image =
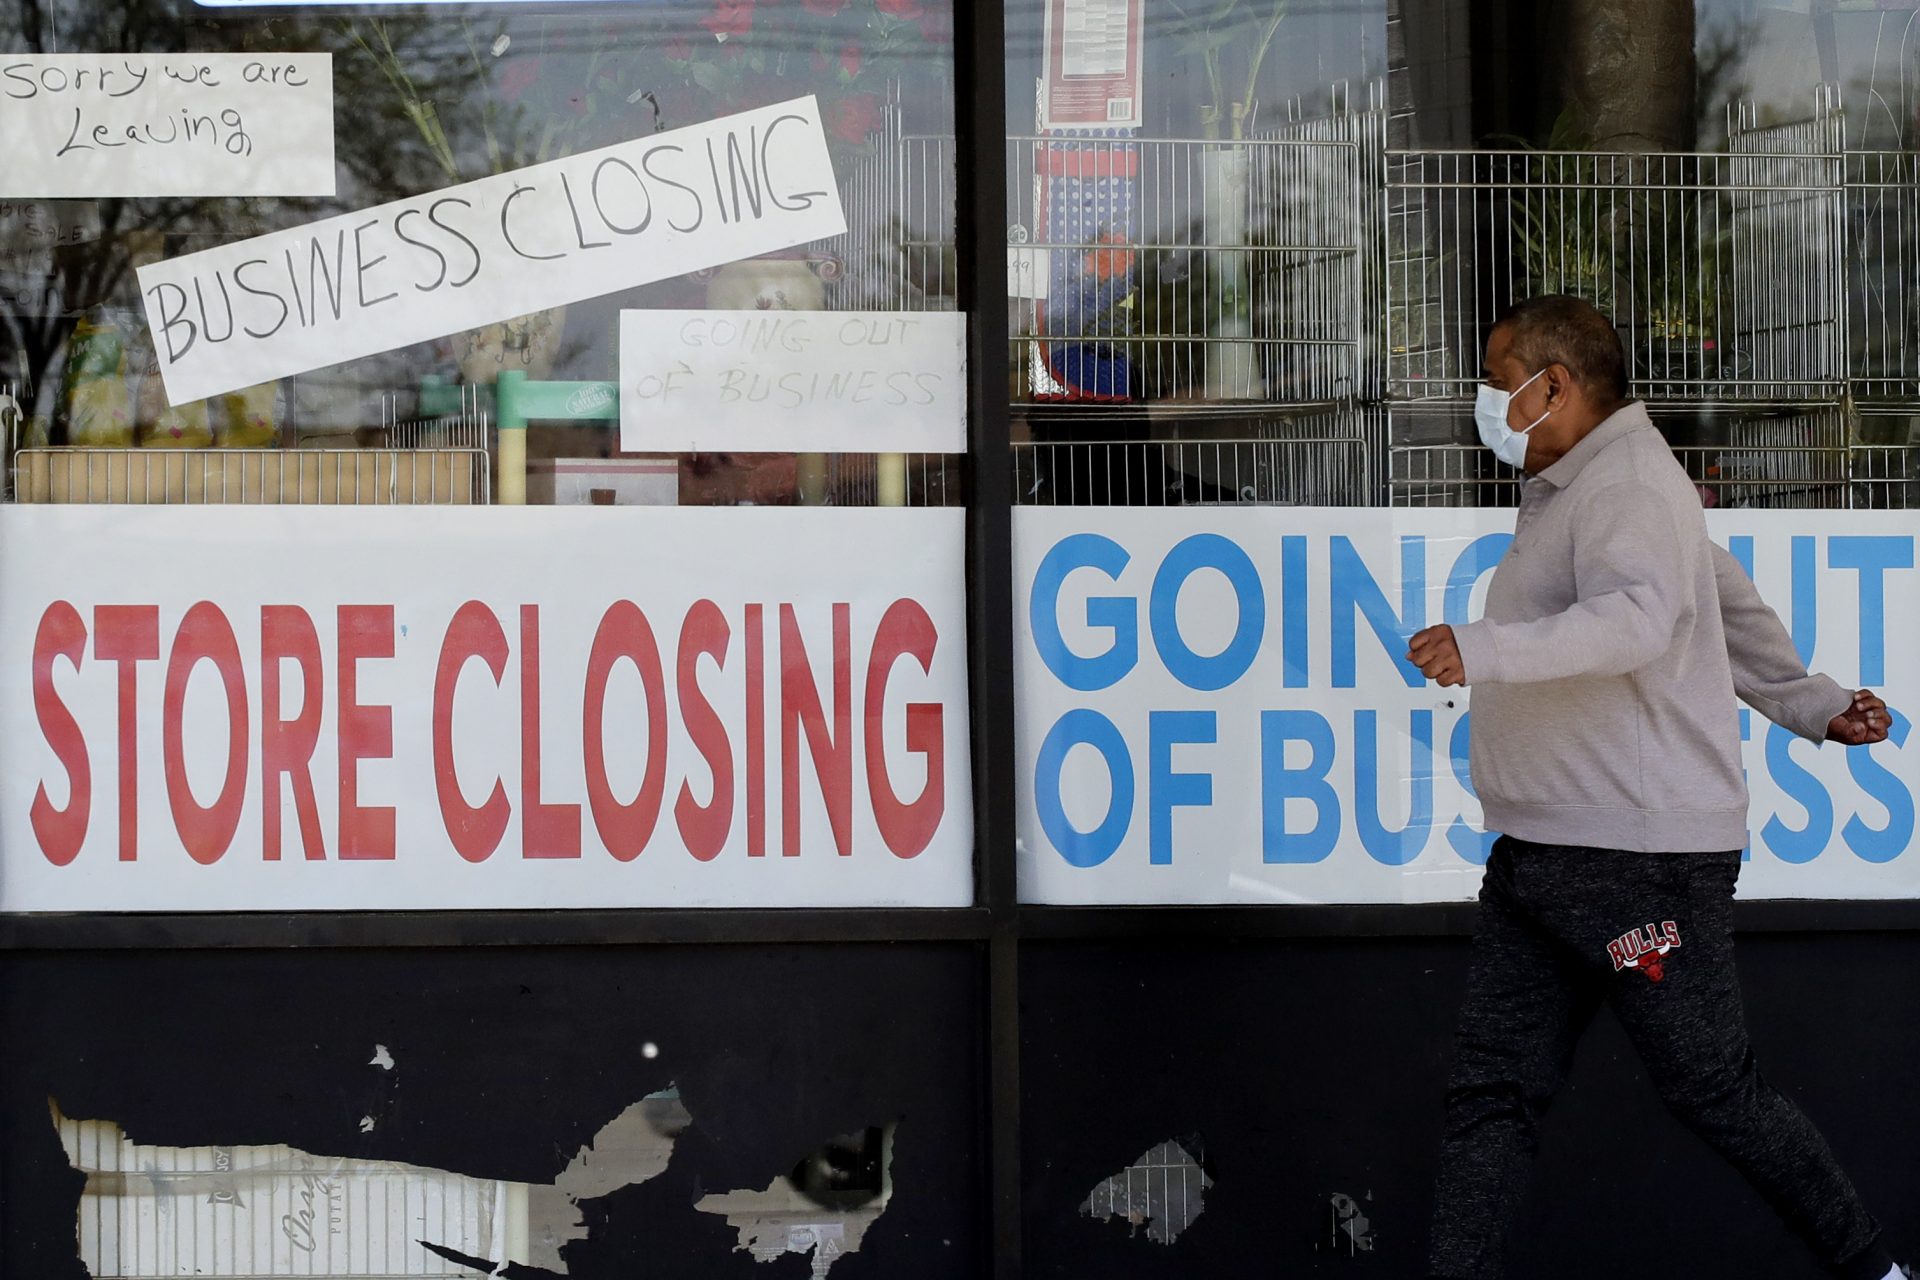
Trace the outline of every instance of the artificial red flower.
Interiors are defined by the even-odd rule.
[[[841,51],[839,58],[840,67],[846,74],[850,78],[859,76],[862,59],[862,52],[860,46],[856,43],[848,43]]]
[[[924,12],[918,0],[876,0],[876,7],[879,12],[901,19],[914,20],[921,18]]]
[[[714,10],[700,22],[719,40],[723,42],[730,37],[744,37],[752,31],[755,0],[714,0]]]
[[[938,10],[929,11],[922,16],[919,23],[921,38],[932,44],[950,44],[953,40],[953,14],[951,9],[942,8]]]
[[[694,54],[692,43],[690,38],[683,35],[672,38],[662,48],[663,55],[670,60],[680,62],[690,61]]]
[[[568,105],[575,115],[584,117],[588,111],[588,102],[585,93],[575,93],[568,98]]]
[[[834,16],[847,6],[848,0],[802,0],[802,6],[809,13],[818,17],[829,18]]]
[[[830,63],[824,51],[816,48],[810,59],[811,69],[816,73],[824,73],[829,69]]]
[[[846,95],[832,102],[826,110],[824,122],[829,132],[839,141],[859,145],[880,126],[881,114],[878,96],[872,92]]]
[[[539,73],[539,59],[526,60],[515,60],[510,62],[501,76],[499,87],[501,96],[505,101],[514,102],[537,81]]]

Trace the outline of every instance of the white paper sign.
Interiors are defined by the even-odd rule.
[[[962,510],[955,509],[0,507],[0,732],[9,746],[0,779],[0,911],[243,910],[753,906],[965,906],[973,891]]]
[[[1016,246],[1009,246],[1008,271],[1008,294],[1013,298],[1044,300],[1048,299],[1051,268],[1050,250],[1043,247]]]
[[[1491,844],[1469,776],[1471,690],[1436,687],[1402,659],[1409,635],[1427,625],[1477,618],[1492,569],[1512,539],[1512,511],[1271,508],[1129,509],[1017,507],[1014,514],[1017,826],[1022,900],[1056,904],[1189,903],[1382,903],[1471,899]],[[1811,666],[1849,686],[1879,689],[1894,713],[1890,740],[1867,748],[1805,742],[1744,706],[1739,719],[1750,799],[1750,857],[1740,877],[1741,896],[1767,898],[1920,898],[1920,846],[1915,843],[1920,751],[1909,717],[1920,711],[1920,570],[1915,567],[1920,518],[1906,511],[1710,511],[1708,532],[1750,568],[1762,596],[1779,611]]]
[[[138,271],[144,304],[170,402],[179,404],[845,232],[845,222],[815,101],[809,97],[650,136],[154,264]]]
[[[0,54],[0,138],[5,138],[6,162],[0,165],[0,197],[326,196],[336,193],[331,54],[182,53],[178,54]]]
[[[965,316],[954,312],[642,310],[621,313],[621,448],[628,451],[835,452],[961,452],[965,450]]]

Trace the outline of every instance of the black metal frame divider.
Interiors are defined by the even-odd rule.
[[[967,567],[976,887],[975,906],[955,909],[683,909],[0,916],[0,952],[34,950],[337,947],[485,947],[597,945],[901,943],[970,942],[984,947],[987,982],[983,1189],[995,1278],[1009,1280],[1022,1274],[1020,1127],[1020,945],[1023,940],[1206,939],[1460,936],[1472,928],[1472,903],[1351,905],[1073,908],[1019,904],[1015,834],[1011,419],[1003,372],[1008,340],[1005,145],[1005,26],[1002,0],[955,0],[957,104],[957,224],[962,308],[968,313],[970,502],[968,512]],[[1743,902],[1735,918],[1743,930],[1773,932],[1920,931],[1920,901],[1822,901]]]

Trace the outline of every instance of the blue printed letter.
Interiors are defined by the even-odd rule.
[[[1425,626],[1424,538],[1416,535],[1401,538],[1401,613],[1397,616],[1349,538],[1337,535],[1331,539],[1332,683],[1335,688],[1352,688],[1356,686],[1355,611],[1362,612],[1409,688],[1420,688],[1426,683],[1422,672],[1403,657],[1410,636]]]
[[[1036,763],[1034,790],[1039,819],[1048,839],[1070,865],[1084,868],[1100,865],[1119,847],[1130,825],[1134,796],[1134,777],[1130,754],[1123,736],[1110,720],[1096,711],[1079,707],[1064,714],[1043,741]],[[1083,833],[1074,828],[1065,813],[1060,790],[1060,777],[1066,756],[1074,746],[1084,744],[1092,746],[1102,755],[1111,782],[1107,814],[1093,830]]]
[[[1370,856],[1384,865],[1399,866],[1409,863],[1423,851],[1431,829],[1433,800],[1432,752],[1434,731],[1432,710],[1412,710],[1410,720],[1412,742],[1410,787],[1395,786],[1395,793],[1410,795],[1408,823],[1398,831],[1388,831],[1379,819],[1378,712],[1371,710],[1355,711],[1356,753],[1355,820],[1362,842]]]
[[[1216,742],[1216,714],[1211,711],[1153,711],[1149,713],[1149,778],[1150,864],[1170,864],[1173,859],[1172,840],[1173,808],[1177,806],[1206,806],[1212,804],[1212,780],[1210,772],[1175,773],[1172,768],[1172,749],[1175,744]]]
[[[1327,857],[1338,841],[1341,825],[1339,797],[1326,777],[1335,762],[1336,746],[1332,727],[1322,715],[1308,710],[1271,710],[1261,713],[1261,755],[1263,806],[1263,860],[1267,863],[1316,863]],[[1309,800],[1315,807],[1318,819],[1310,830],[1294,834],[1287,829],[1286,806],[1289,799]],[[1311,748],[1307,766],[1290,770],[1284,761],[1288,742],[1303,741]]]
[[[1058,617],[1059,593],[1067,575],[1077,568],[1094,568],[1116,581],[1131,557],[1115,541],[1097,534],[1081,533],[1062,538],[1047,554],[1036,572],[1030,595],[1029,624],[1040,657],[1050,671],[1065,685],[1079,691],[1104,690],[1126,676],[1137,663],[1137,603],[1130,597],[1089,597],[1085,614],[1090,627],[1105,627],[1113,631],[1114,641],[1104,653],[1085,658],[1070,651],[1061,632]]]
[[[1265,627],[1265,596],[1258,572],[1242,547],[1219,534],[1205,533],[1187,537],[1170,549],[1155,576],[1150,595],[1150,625],[1158,654],[1169,673],[1189,688],[1199,691],[1216,691],[1235,683],[1249,669],[1259,650]],[[1220,653],[1203,658],[1187,646],[1179,630],[1177,603],[1181,588],[1193,573],[1204,568],[1213,568],[1226,577],[1236,597],[1237,617],[1233,638]]]

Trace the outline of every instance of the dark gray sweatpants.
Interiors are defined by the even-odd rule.
[[[1483,881],[1467,997],[1460,1015],[1431,1233],[1431,1275],[1456,1280],[1484,1280],[1502,1275],[1501,1251],[1536,1149],[1536,1126],[1566,1074],[1576,1043],[1603,1000],[1616,1012],[1668,1109],[1735,1167],[1837,1276],[1877,1280],[1893,1265],[1878,1242],[1878,1228],[1814,1126],[1758,1072],[1747,1038],[1732,948],[1731,905],[1740,854],[1652,854],[1533,844],[1503,837],[1494,846]]]

